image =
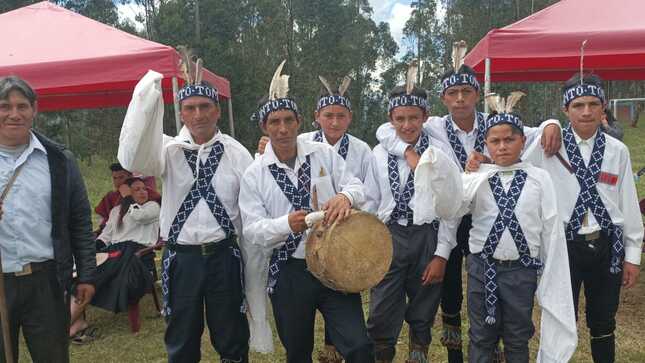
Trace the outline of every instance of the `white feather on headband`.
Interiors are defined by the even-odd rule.
[[[282,70],[287,60],[283,60],[276,70],[270,84],[269,91],[269,99],[273,100],[281,98],[286,98],[288,94],[289,88],[289,75],[281,75]]]
[[[505,99],[495,93],[491,93],[486,95],[485,99],[492,112],[503,113],[512,113],[513,109],[515,106],[523,96],[526,96],[526,94],[520,91],[514,91]]]

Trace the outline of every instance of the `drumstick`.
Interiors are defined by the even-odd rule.
[[[316,185],[313,185],[312,190],[311,196],[312,200],[312,206],[314,211],[318,211],[319,209],[318,198]]]

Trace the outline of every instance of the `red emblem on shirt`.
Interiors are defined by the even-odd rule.
[[[606,184],[611,185],[613,186],[617,184],[618,180],[618,175],[613,174],[605,172],[600,172],[598,182]]]

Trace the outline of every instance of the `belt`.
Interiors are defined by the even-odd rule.
[[[28,263],[23,266],[21,271],[15,272],[3,273],[4,276],[13,277],[19,277],[26,276],[42,271],[46,270],[51,267],[54,267],[55,261],[51,260],[40,262],[36,262]]]
[[[215,254],[221,250],[225,249],[234,245],[234,238],[228,238],[215,242],[210,242],[204,243],[200,245],[193,245],[171,244],[167,245],[167,248],[172,251],[179,253],[198,254],[203,256],[207,256]]]
[[[494,259],[495,258],[491,259],[496,266],[511,268],[517,267],[524,266],[521,262],[520,259],[512,260],[502,260]],[[476,255],[481,258],[481,252]]]
[[[578,234],[574,235],[574,237],[572,241],[577,242],[590,242],[595,241],[601,238],[603,235],[600,231],[596,231],[588,234]]]

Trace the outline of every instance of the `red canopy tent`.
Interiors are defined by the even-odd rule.
[[[489,59],[490,78],[486,77],[488,81],[498,82],[517,81],[562,81],[568,79],[575,71],[579,70],[580,46],[584,40],[588,40],[585,50],[584,68],[597,74],[606,80],[645,80],[645,0],[563,0],[511,25],[498,29],[491,30],[466,57],[465,63],[473,67],[478,74],[482,75],[486,73],[486,63]]]
[[[173,78],[178,85],[183,82],[181,73],[178,68],[179,56],[174,48],[137,37],[50,3],[44,1],[36,4],[5,13],[0,15],[0,33],[5,35],[0,52],[0,75],[16,75],[28,81],[37,91],[39,98],[39,110],[46,111],[85,108],[97,108],[127,106],[136,83],[150,68],[164,75],[162,83],[165,103],[173,103]],[[230,100],[230,85],[228,80],[205,70],[204,77],[218,88],[220,95]]]

